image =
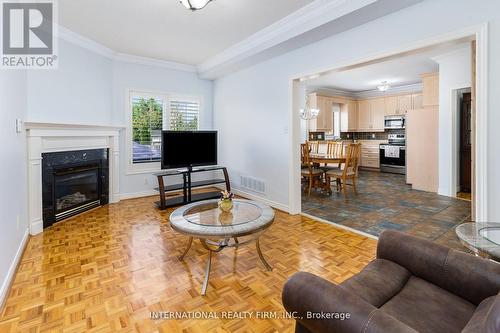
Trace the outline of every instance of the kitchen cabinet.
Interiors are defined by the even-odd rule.
[[[311,108],[316,108],[320,110],[317,118],[310,120],[309,125],[309,131],[316,131],[333,132],[333,121],[332,100],[330,97],[318,95],[315,93],[309,95],[309,104]]]
[[[428,74],[422,74],[422,80],[423,90],[422,92],[423,96],[422,103],[423,107],[435,106],[439,105],[439,73],[430,73]]]
[[[412,109],[422,109],[423,107],[423,97],[422,93],[415,93],[417,94],[412,94]]]
[[[396,115],[398,112],[398,97],[396,96],[387,96],[385,99],[385,115],[387,116]]]
[[[341,132],[350,132],[357,131],[358,127],[357,128],[358,116],[358,106],[356,101],[352,100],[353,101],[346,101],[346,103],[340,104],[341,110]]]
[[[375,99],[362,100],[358,101],[358,131],[384,131],[385,104],[385,98],[373,98]]]
[[[380,169],[380,162],[379,147],[380,143],[387,143],[387,141],[375,140],[362,140],[358,142],[360,142],[361,146],[361,155],[359,167],[363,167],[374,168]]]
[[[376,98],[370,100],[371,122],[371,127],[370,127],[372,131],[384,131],[384,127],[385,123],[384,119],[385,117],[385,98]]]
[[[371,127],[371,120],[370,101],[368,100],[362,100],[358,101],[358,117],[357,130],[360,131],[370,131]]]
[[[396,114],[399,115],[405,115],[408,110],[413,109],[413,105],[412,96],[411,94],[406,94],[404,95],[398,95],[398,109]]]

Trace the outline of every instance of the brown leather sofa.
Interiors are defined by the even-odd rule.
[[[338,285],[309,273],[301,272],[295,274],[285,284],[282,297],[285,309],[296,316],[296,333],[317,333],[321,332],[336,333],[350,332],[363,333],[422,332],[431,333],[500,333],[500,264],[432,243],[432,242],[395,231],[384,231],[379,239],[376,259],[370,263],[358,274]]]

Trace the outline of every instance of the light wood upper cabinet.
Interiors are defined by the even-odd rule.
[[[399,95],[398,98],[398,112],[395,114],[399,115],[403,115],[406,114],[407,111],[413,108],[412,95],[410,94],[407,94],[403,95]]]
[[[329,132],[333,131],[333,123],[332,100],[330,97],[318,95],[315,93],[311,93],[313,94],[309,94],[309,104],[311,108],[316,108],[320,110],[318,117],[309,121],[309,131],[322,131]]]
[[[415,93],[417,94],[412,94],[412,109],[421,109],[423,106],[423,97],[422,93]]]
[[[376,98],[371,100],[370,99],[371,119],[371,130],[380,131],[384,131],[384,127],[385,107],[385,98]]]
[[[385,115],[387,115],[388,116],[397,114],[398,110],[398,97],[396,96],[388,96],[386,97],[385,98]]]
[[[346,103],[340,104],[341,112],[341,132],[350,132],[357,131],[358,112],[357,101],[346,101]]]
[[[422,74],[423,94],[423,100],[422,104],[424,107],[431,106],[435,106],[439,105],[439,73],[432,73],[428,74]]]
[[[370,101],[368,100],[362,100],[358,101],[358,117],[357,130],[360,131],[369,131],[371,128],[371,120]]]

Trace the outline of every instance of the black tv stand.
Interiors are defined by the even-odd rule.
[[[158,181],[158,189],[161,200],[156,203],[159,209],[164,210],[169,207],[172,207],[197,201],[218,198],[220,197],[220,190],[197,193],[192,193],[192,189],[210,185],[225,184],[226,190],[229,191],[231,190],[227,169],[224,167],[217,166],[205,167],[193,167],[191,166],[186,168],[177,170],[167,170],[156,174]],[[213,171],[223,171],[223,178],[219,178],[197,181],[192,181],[192,175],[196,173],[209,172]],[[165,178],[171,176],[178,176],[182,174],[183,182],[179,184],[166,184]],[[167,192],[176,191],[180,190],[183,192],[182,196],[178,196],[167,199]]]

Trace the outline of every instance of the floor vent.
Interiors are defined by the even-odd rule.
[[[265,193],[265,182],[262,180],[251,177],[245,176],[241,176],[240,182],[242,190],[243,189],[249,190],[260,193]]]

